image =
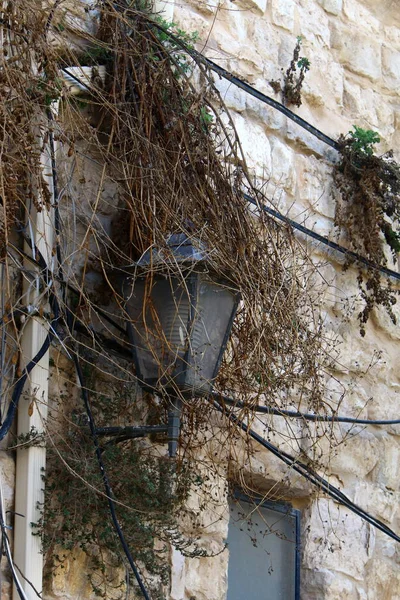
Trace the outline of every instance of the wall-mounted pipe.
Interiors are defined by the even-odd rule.
[[[43,479],[46,463],[46,447],[33,446],[17,450],[16,463],[14,547],[14,561],[22,576],[22,586],[28,600],[35,600],[42,591],[43,579],[43,556],[40,536],[33,535],[32,524],[39,522],[44,501],[44,483]],[[46,206],[44,199],[39,196],[38,200],[43,209],[39,213],[34,206],[26,208],[27,230],[30,234],[32,247],[27,245],[25,249],[26,253],[35,252],[34,247],[38,249],[46,262],[48,271],[52,272],[54,267],[53,239],[54,235],[54,218],[52,206],[54,202],[54,190],[52,172],[52,160],[50,143],[46,143],[41,155],[41,165],[42,175],[50,193],[50,207]],[[48,411],[49,385],[49,350],[31,371],[19,402],[17,431],[18,435],[28,435],[33,431],[40,433],[44,432]],[[24,303],[28,306],[37,308],[35,316],[31,316],[25,326],[21,340],[21,370],[28,364],[41,348],[48,334],[50,322],[39,315],[49,313],[45,306],[48,299],[48,294],[43,294],[43,279],[37,269],[35,282],[24,283],[23,295]],[[65,83],[70,86],[69,93],[75,95],[86,93],[91,83],[92,67],[69,67],[72,77],[61,71]],[[55,101],[50,108],[54,117],[58,115],[59,101]],[[13,593],[13,600],[19,600],[20,596],[14,584]],[[105,68],[101,66],[98,70],[101,77],[105,78]],[[32,270],[32,263],[26,260],[26,268]],[[43,137],[38,142],[43,145]]]
[[[32,523],[39,522],[44,499],[44,485],[43,478],[46,462],[46,448],[37,446],[18,449],[16,459],[15,515],[14,546],[14,562],[23,577],[21,584],[28,600],[37,599],[37,593],[42,592],[43,574],[43,557],[40,536],[32,536]],[[48,409],[49,369],[49,350],[30,373],[18,406],[18,435],[26,435],[33,431],[40,433],[44,432]],[[26,366],[42,347],[49,330],[49,322],[41,316],[42,310],[47,308],[48,296],[43,289],[43,278],[37,267],[35,281],[24,282],[23,297],[24,303],[28,306],[35,306],[38,310],[36,315],[29,317],[22,334],[21,343],[21,367]],[[52,208],[47,206],[40,194],[38,199],[42,209],[39,213],[34,206],[28,207],[26,217],[31,238],[32,248],[27,245],[26,253],[35,252],[34,247],[38,249],[46,262],[49,271],[53,271],[53,221]],[[51,194],[51,207],[54,197],[50,149],[47,143],[41,155],[41,163],[42,175]],[[13,595],[14,600],[21,598],[14,584]],[[57,113],[59,103],[53,103],[52,110]],[[27,262],[26,267],[32,271],[32,264]]]
[[[16,465],[14,548],[14,562],[22,576],[22,586],[28,600],[35,600],[42,591],[43,583],[43,556],[40,536],[32,535],[32,523],[37,523],[40,519],[44,501],[44,485],[43,476],[46,464],[46,448],[34,446],[17,450]],[[28,435],[33,430],[39,433],[44,432],[48,411],[49,385],[49,352],[48,350],[31,372],[19,403],[17,435]],[[42,201],[43,210],[39,212],[33,207],[27,207],[27,220],[31,234],[32,248],[25,248],[28,254],[35,246],[44,258],[49,270],[53,271],[53,245],[54,229],[52,209],[48,209]],[[21,368],[28,364],[42,346],[48,334],[49,326],[48,321],[40,317],[41,309],[37,315],[30,318],[24,329],[21,341]],[[76,66],[61,71],[60,75],[69,87],[69,93],[75,95],[86,94],[90,88],[92,79],[92,67]],[[36,274],[36,285],[25,284],[24,299],[25,304],[42,309],[47,297],[42,295],[40,273]],[[41,156],[42,173],[51,195],[51,206],[54,202],[54,194],[50,146],[46,144]],[[168,21],[172,21],[174,8],[174,0],[156,0],[155,11]],[[55,101],[50,108],[54,115],[58,114],[59,101]],[[97,70],[101,78],[105,79],[105,67],[100,66]],[[19,600],[20,596],[14,584],[13,593],[13,600]],[[32,269],[32,264],[27,262],[26,268]]]

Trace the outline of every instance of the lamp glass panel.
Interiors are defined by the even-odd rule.
[[[237,301],[236,295],[224,286],[210,281],[201,273],[190,272],[185,279],[174,277],[157,276],[152,279],[136,279],[132,293],[127,301],[127,309],[130,315],[132,326],[132,342],[135,347],[138,374],[144,383],[152,387],[177,388],[183,392],[195,395],[202,395],[209,392],[217,369],[223,346],[230,328]]]
[[[237,295],[223,285],[210,281],[203,275],[199,275],[196,288],[196,296],[194,316],[191,330],[189,359],[190,367],[186,371],[185,386],[187,390],[199,393],[208,393],[211,389],[213,381],[217,373],[228,334],[229,335],[237,302]]]
[[[139,377],[151,387],[156,387],[158,383],[164,385],[173,377],[177,359],[184,357],[187,336],[190,302],[189,296],[177,278],[154,277],[151,281],[150,278],[136,280],[131,294],[126,302],[131,321],[131,331]]]

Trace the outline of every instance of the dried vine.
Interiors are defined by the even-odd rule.
[[[365,305],[359,315],[361,335],[365,335],[365,325],[374,306],[384,306],[394,324],[396,320],[392,308],[396,301],[396,291],[392,288],[390,280],[383,282],[378,267],[386,265],[388,260],[387,249],[389,249],[395,261],[400,250],[399,224],[400,214],[400,168],[391,151],[379,157],[373,153],[373,145],[380,141],[376,133],[355,127],[348,137],[340,137],[341,159],[336,168],[334,175],[335,184],[340,193],[340,197],[336,206],[335,223],[338,229],[346,231],[352,250],[364,256],[378,268],[366,270],[359,269],[358,282]]]
[[[305,57],[300,57],[301,46],[302,42],[302,37],[298,36],[296,45],[293,51],[293,56],[289,65],[283,78],[283,85],[281,82],[273,80],[269,82],[275,93],[282,92],[282,101],[286,106],[293,105],[300,107],[302,103],[301,93],[304,80],[306,74],[310,68],[310,61]],[[298,68],[300,72],[296,72]]]
[[[132,382],[132,367],[114,356],[102,340],[107,339],[129,353],[129,343],[119,329],[104,319],[104,313],[122,326],[128,320],[121,291],[121,278],[135,276],[135,263],[149,247],[164,248],[168,235],[181,232],[196,238],[210,250],[211,265],[241,294],[241,304],[233,328],[232,340],[215,383],[217,391],[238,396],[245,406],[241,415],[253,419],[252,406],[266,402],[280,409],[294,405],[318,412],[336,411],[340,398],[328,405],[325,398],[325,371],[333,348],[325,341],[312,282],[316,269],[307,253],[290,232],[261,211],[251,210],[242,196],[244,191],[265,202],[246,166],[232,120],[205,66],[185,53],[180,44],[152,19],[149,8],[125,1],[98,1],[91,33],[85,11],[64,10],[61,4],[37,10],[36,4],[18,0],[3,11],[3,51],[0,82],[1,149],[5,160],[1,171],[3,228],[1,232],[2,256],[18,265],[24,275],[17,246],[8,244],[8,231],[21,243],[20,230],[29,241],[29,221],[22,215],[28,200],[37,204],[38,190],[46,205],[51,198],[42,178],[41,154],[51,134],[57,147],[55,160],[59,193],[56,252],[62,268],[56,272],[51,293],[58,299],[61,315],[56,338],[66,356],[76,355],[94,370],[99,381],[110,375],[121,383]],[[177,465],[177,493],[170,506],[161,505],[159,494],[150,499],[150,485],[162,486],[161,476],[156,473],[163,461],[152,455],[146,444],[133,451],[133,442],[103,451],[117,497],[124,505],[119,515],[143,568],[161,574],[167,545],[157,546],[158,541],[165,541],[194,484],[186,466],[204,462],[216,478],[222,473],[236,480],[240,462],[252,457],[252,445],[231,426],[216,426],[206,402],[185,399],[180,456]],[[87,438],[71,411],[76,405],[63,403],[55,412],[62,414],[62,436],[48,435],[56,442],[50,455],[43,521],[38,524],[48,550],[50,564],[54,564],[52,532],[67,550],[77,543],[90,552],[102,543],[111,550],[112,563],[120,559],[107,522],[104,495],[92,491],[101,484],[87,455]],[[64,69],[94,66],[79,98],[73,94]],[[121,416],[120,407],[109,413],[94,384],[91,401],[100,424]],[[165,418],[167,391],[159,387],[160,400],[148,399],[147,410],[155,406],[158,421]],[[217,442],[227,461],[222,468],[207,447]],[[126,485],[127,472],[134,467],[141,473],[134,491]],[[59,486],[66,463],[72,496]],[[322,427],[303,434],[316,440],[328,433]],[[56,99],[60,101],[59,116],[51,118],[48,109]],[[64,506],[66,502],[79,517],[76,528]],[[139,503],[146,515],[142,520],[131,515]],[[138,531],[146,531],[146,548],[139,548]],[[78,513],[77,491],[84,494],[84,511]],[[245,458],[238,459],[235,447],[243,443]],[[301,439],[293,435],[293,445],[301,455]],[[184,277],[178,265],[170,271],[176,277]],[[92,487],[85,495],[83,481]],[[154,273],[148,269],[150,285]],[[132,416],[126,411],[123,423]]]

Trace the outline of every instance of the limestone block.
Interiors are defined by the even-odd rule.
[[[333,220],[335,213],[335,203],[331,193],[332,181],[332,167],[323,161],[313,156],[307,156],[297,155],[296,158],[295,168],[297,176],[297,197],[304,206],[310,209],[315,213]]]
[[[385,32],[386,38],[389,44],[395,49],[400,50],[400,29],[399,27],[391,26],[386,26],[385,28]]]
[[[285,115],[272,107],[265,104],[249,95],[245,94],[246,113],[250,117],[256,117],[260,125],[267,129],[279,131],[283,136],[285,132],[287,119]],[[261,87],[256,81],[255,85],[257,89],[261,89]],[[267,95],[270,95],[270,90],[266,90]]]
[[[370,10],[363,5],[363,3],[356,0],[343,0],[343,11],[346,17],[357,25],[357,27],[361,28],[375,34],[379,33],[381,27],[380,20],[373,16]]]
[[[259,125],[246,119],[240,115],[234,115],[234,119],[235,125],[243,150],[248,165],[255,173],[259,177],[266,179],[270,176],[272,163],[271,160],[271,149],[269,141],[265,133],[263,128]]]
[[[290,119],[287,119],[287,138],[294,141],[298,146],[298,150],[308,154],[312,153],[326,158],[328,162],[334,163],[337,159],[337,152],[313,135]],[[305,120],[319,128],[321,131],[335,138],[343,131],[343,127],[347,127],[343,123],[343,119],[333,112],[328,110],[316,108],[312,108],[304,104],[299,108],[294,111]]]
[[[329,19],[324,10],[315,5],[314,0],[302,0],[301,4],[298,8],[298,14],[300,33],[303,39],[302,55],[305,55],[308,59],[309,57],[307,46],[312,43],[319,48],[324,46],[329,48],[330,42],[330,36]]]
[[[278,186],[290,191],[292,189],[295,178],[294,163],[294,154],[288,145],[283,143],[276,137],[270,138],[272,162],[272,180]]]
[[[194,10],[207,15],[215,14],[216,8],[215,3],[211,0],[202,0],[202,2],[198,2],[197,0],[188,0],[189,5],[193,6]],[[170,2],[169,8],[172,9],[173,16],[172,16],[171,20],[174,20],[174,3]]]
[[[226,596],[227,582],[226,576],[228,560],[228,550],[223,551],[220,555],[209,558],[202,558],[186,559],[185,570],[185,597],[178,600],[183,600],[186,598],[194,598],[197,600],[225,600]]]
[[[325,144],[310,133],[298,125],[289,118],[287,121],[287,138],[294,141],[298,145],[299,149],[303,151],[312,152],[319,156],[324,156],[327,148]]]
[[[379,0],[379,2],[376,0],[361,0],[363,5],[368,8],[371,13],[377,17],[382,24],[388,26],[395,25],[400,28],[400,16],[398,8],[398,3],[393,0]]]
[[[358,29],[344,26],[337,23],[332,24],[332,33],[331,42],[333,47],[338,51],[338,55],[340,62],[346,66],[349,70],[375,81],[381,77],[381,43],[376,41],[371,35],[367,35],[360,33]]]
[[[215,81],[215,87],[219,90],[222,99],[227,108],[235,111],[239,113],[243,112],[246,107],[246,98],[247,94],[236,86],[230,82],[222,78],[218,77]]]
[[[327,569],[348,575],[359,582],[365,578],[365,567],[369,558],[370,526],[359,517],[344,507],[339,506],[330,500],[324,498],[314,501],[309,510],[303,514],[303,563],[305,568],[319,571]]]
[[[315,215],[313,214],[298,203],[292,203],[287,212],[289,217],[295,221],[303,225],[309,229],[325,237],[331,237],[333,226],[332,220],[321,215]],[[307,244],[311,248],[318,248],[318,242],[314,242],[309,236],[304,236]]]
[[[368,592],[368,598],[372,598],[382,600],[393,600],[396,598],[400,598],[400,575],[399,571],[391,561],[382,559],[380,556],[377,556],[369,562],[366,574],[366,581]]]
[[[370,397],[367,413],[370,420],[389,420],[398,418],[398,413],[396,410],[396,404],[400,399],[400,385],[397,383],[388,382],[391,375],[398,378],[398,368],[392,368],[389,363],[382,375],[378,374],[375,378],[372,373],[367,377],[364,384],[365,389],[369,391]],[[385,431],[395,436],[400,436],[399,425],[385,426]],[[391,484],[385,482],[382,478],[382,482],[392,488]],[[397,489],[395,486],[393,489]]]
[[[307,480],[278,458],[258,446],[254,446],[255,451],[252,457],[247,457],[247,463],[239,462],[242,466],[237,471],[237,480],[244,483],[245,485],[261,494],[265,494],[266,498],[280,496],[284,498],[308,498],[314,489]],[[273,435],[270,439],[272,443],[276,441]]]
[[[282,73],[286,71],[293,57],[293,52],[296,44],[296,40],[292,34],[285,31],[283,31],[280,36],[279,45],[279,50],[278,59],[279,65],[282,69]]]
[[[266,71],[268,74],[267,80],[278,76],[273,72],[273,68],[277,68],[279,48],[281,40],[280,31],[275,28],[272,24],[265,19],[260,20],[258,16],[256,19],[249,19],[247,32],[252,45],[264,62],[269,67]]]
[[[394,314],[396,318],[396,323],[393,323],[391,319],[386,310],[381,307],[374,308],[373,314],[373,318],[378,328],[384,332],[390,338],[394,340],[400,340],[400,331],[399,327],[400,319],[400,308],[399,301],[398,301],[392,308]]]
[[[375,332],[372,327],[367,329],[366,335],[363,339],[358,332],[358,325],[357,316],[355,313],[351,323],[345,324],[342,340],[340,358],[341,365],[337,365],[336,369],[340,372],[353,373],[358,375],[368,373],[364,380],[368,380],[368,375],[373,378],[374,382],[378,380],[384,380],[386,383],[387,367],[387,363],[390,362],[390,357],[385,348],[377,337]],[[348,291],[349,294],[356,293],[357,287],[355,280],[354,273],[344,272],[342,276],[341,288]],[[356,311],[362,307],[357,305],[354,309]],[[371,362],[375,365],[371,368]],[[338,310],[340,310],[339,302],[338,304]]]
[[[380,440],[368,431],[364,429],[338,424],[328,426],[321,424],[309,424],[307,428],[310,434],[304,437],[302,448],[312,459],[316,458],[321,464],[326,465],[328,472],[336,475],[349,474],[362,478],[369,474],[375,467],[380,457]],[[321,435],[324,430],[327,435]],[[317,443],[313,440],[320,438]],[[339,445],[335,446],[335,439]],[[332,440],[332,432],[334,432],[334,436]]]
[[[338,62],[334,62],[329,54],[318,49],[311,48],[305,53],[311,63],[311,67],[306,76],[302,88],[302,99],[311,105],[321,107],[326,111],[330,109],[336,111],[343,103],[344,69]]]
[[[53,572],[51,580],[51,591],[54,596],[59,599],[64,600],[87,598],[92,598],[92,589],[87,577],[85,574],[88,570],[88,566],[89,560],[87,555],[81,550],[76,549],[71,554],[63,563],[63,569],[59,568]],[[66,553],[62,548],[55,547],[54,552],[58,552],[61,557]]]
[[[228,71],[240,76],[242,78],[252,84],[258,79],[263,72],[263,62],[261,57],[254,49],[250,48],[245,44],[233,41],[231,37],[226,35],[218,36],[217,47],[227,54],[236,56],[234,59],[227,59],[224,66]]]
[[[294,26],[295,10],[295,4],[294,0],[272,0],[272,22],[277,25],[287,30],[293,31]]]
[[[302,569],[301,592],[301,597],[307,598],[307,600],[321,600],[321,598],[332,600],[358,600],[356,589],[352,581],[345,576],[341,575],[336,572],[326,569],[316,570]]]
[[[379,486],[362,480],[357,486],[354,498],[354,502],[378,518],[385,521],[390,525],[392,522],[396,512],[398,509],[398,505],[400,494],[389,491]],[[388,462],[388,458],[386,455],[383,463]]]
[[[377,484],[378,484],[390,492],[400,492],[400,445],[398,440],[393,436],[382,436],[379,441],[382,457],[385,458],[378,463],[374,472],[374,478]],[[393,408],[397,405],[396,400],[393,398],[391,403]],[[390,418],[389,413],[386,418]]]
[[[237,43],[242,44],[246,43],[248,46],[249,34],[249,29],[251,26],[253,18],[260,20],[259,16],[250,18],[249,20],[249,11],[245,10],[238,10],[232,4],[233,10],[222,11],[218,13],[216,21],[211,33],[212,37],[218,42],[221,35],[225,35],[226,37],[230,37],[233,44]],[[232,55],[236,55],[233,50],[227,52]],[[209,29],[211,25],[209,22]]]
[[[84,198],[85,202],[76,203],[74,210],[78,210],[92,218],[92,208],[96,207],[96,212],[105,215],[113,215],[118,205],[118,186],[115,182],[103,177],[103,168],[101,164],[88,160],[80,154],[76,158],[76,167],[70,188],[71,194],[74,198]],[[85,154],[86,150],[83,144],[77,143],[78,150]]]
[[[334,15],[338,15],[341,13],[342,9],[343,0],[318,0],[318,1],[325,10],[327,12]]]
[[[171,583],[170,600],[183,600],[184,596],[185,584],[185,558],[179,550],[172,548],[171,553]]]
[[[204,40],[208,37],[210,28],[208,18],[192,10],[189,6],[180,5],[178,10],[174,10],[173,21],[188,33],[198,32],[200,40]]]
[[[245,79],[249,80],[252,85],[254,82],[263,72],[263,62],[261,56],[254,50],[249,48],[248,45],[244,44],[240,48],[237,56],[239,60],[239,72]]]
[[[383,98],[372,89],[362,87],[347,77],[344,83],[344,94],[343,98],[345,107],[353,116],[354,122],[365,126],[365,128],[373,128],[379,131],[383,138],[388,138],[394,132],[394,112],[392,107],[388,101]],[[386,151],[383,147],[381,151]]]
[[[252,423],[252,427],[258,434],[267,439],[281,450],[291,454],[298,453],[298,439],[301,438],[302,432],[302,421],[289,419],[283,417],[268,415],[259,415],[259,418]]]
[[[264,14],[267,8],[268,0],[240,0],[234,4],[232,4],[232,6],[242,8],[246,8],[250,10],[255,11],[259,13]]]
[[[383,47],[382,54],[383,69],[383,73],[385,81],[390,88],[395,90],[399,90],[400,86],[400,52],[392,50],[387,47]]]

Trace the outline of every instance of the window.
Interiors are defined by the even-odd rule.
[[[227,600],[299,600],[299,561],[300,513],[287,505],[269,502],[258,503],[240,496],[231,501],[228,540],[229,555]]]

